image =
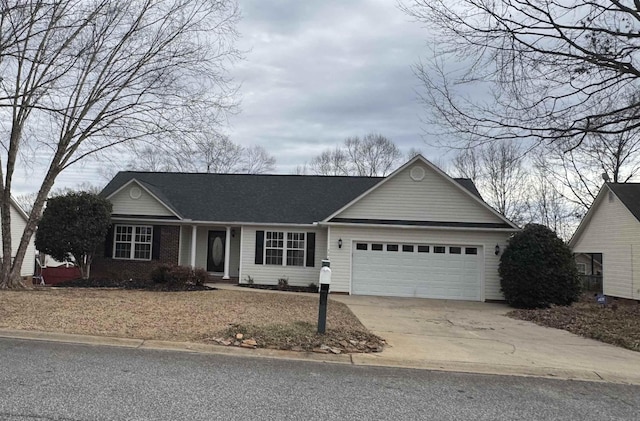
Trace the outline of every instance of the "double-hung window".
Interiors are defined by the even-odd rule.
[[[305,233],[293,232],[287,232],[287,260],[286,262],[287,266],[304,266],[305,260]]]
[[[265,264],[270,265],[283,265],[284,238],[284,232],[266,231],[265,258]]]
[[[113,257],[119,259],[144,260],[151,260],[152,254],[153,230],[153,226],[120,225],[116,225],[114,235],[114,250]]]
[[[301,266],[305,266],[305,252],[306,248],[305,237],[305,233],[301,232],[289,232],[267,231],[265,234],[265,250],[264,248],[265,257],[264,261],[266,265]]]

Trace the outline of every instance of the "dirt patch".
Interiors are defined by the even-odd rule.
[[[328,354],[381,352],[386,342],[380,338],[364,330],[360,330],[333,328],[328,329],[324,334],[317,334],[317,324],[305,322],[296,322],[288,324],[273,324],[261,326],[252,324],[232,326],[222,332],[220,337],[210,339],[217,344],[299,351],[309,351]]]
[[[232,291],[222,290],[167,293],[116,289],[66,288],[43,288],[26,291],[0,291],[0,327],[18,329],[129,338],[216,343],[216,339],[227,338],[242,332],[243,340],[254,339],[257,347],[297,350],[312,350],[320,346],[331,347],[344,352],[363,352],[381,349],[384,342],[368,331],[344,304],[329,299],[327,317],[327,333],[321,336],[315,334],[318,310],[318,296],[303,296],[292,294],[271,294],[248,291]],[[357,347],[350,341],[357,341]]]
[[[563,307],[557,306],[546,309],[528,310],[516,310],[506,314],[510,317],[530,321],[543,326],[566,330],[572,333],[636,351],[640,351],[640,305],[636,303],[614,303],[603,307],[594,302],[593,297],[585,297],[571,306]]]

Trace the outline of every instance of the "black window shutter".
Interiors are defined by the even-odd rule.
[[[113,250],[114,230],[114,225],[110,225],[107,231],[105,239],[104,248],[104,256],[110,258],[112,257]]]
[[[255,264],[263,264],[263,260],[264,238],[264,231],[256,231],[255,257]]]
[[[159,260],[160,258],[161,236],[161,226],[155,225],[153,228],[152,251],[152,260]]]
[[[315,265],[315,238],[316,234],[313,232],[308,232],[307,235],[307,246],[306,255],[307,253],[306,262],[306,266],[309,267],[314,267]]]

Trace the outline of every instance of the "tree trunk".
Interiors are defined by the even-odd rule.
[[[4,280],[0,280],[0,289],[27,289],[28,287],[22,280],[21,276],[11,273],[9,277]]]

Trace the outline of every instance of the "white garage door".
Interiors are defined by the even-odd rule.
[[[481,300],[482,266],[483,257],[482,246],[459,246],[436,244],[410,244],[379,242],[355,242],[353,246],[352,269],[352,294],[466,300]]]

